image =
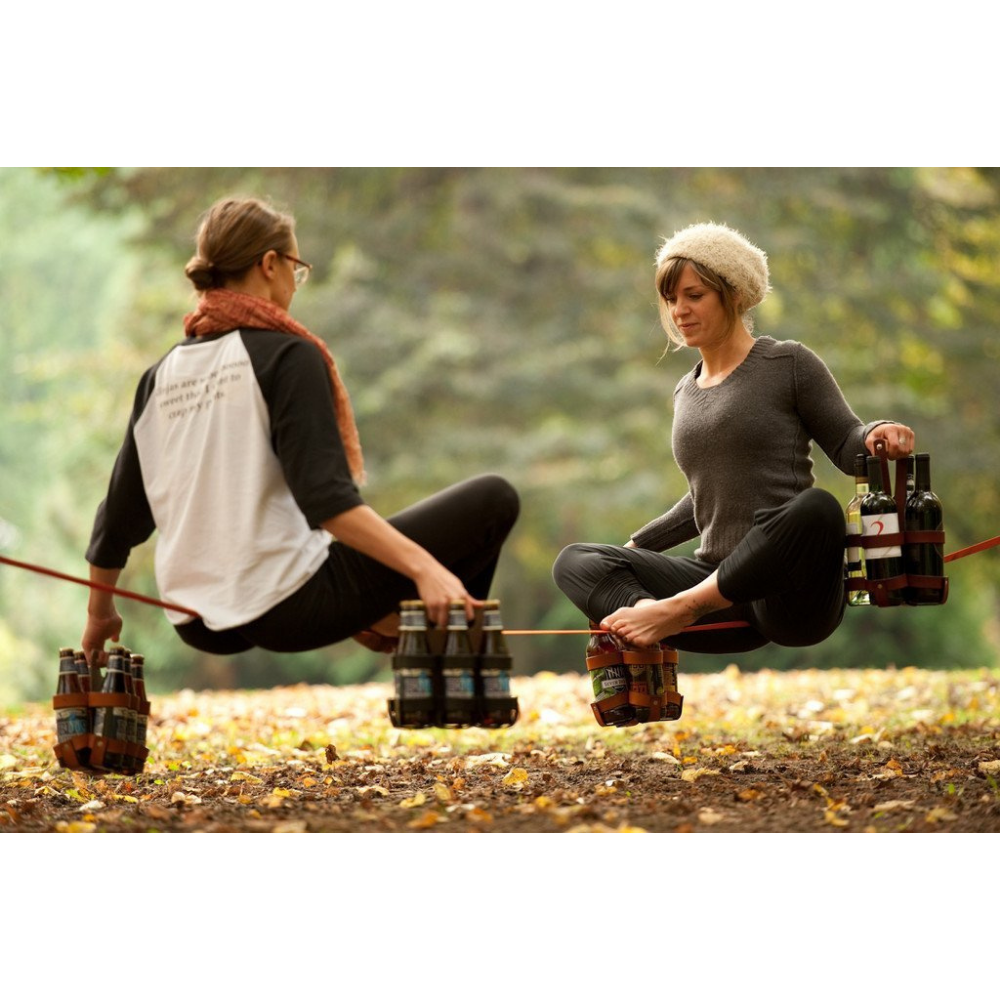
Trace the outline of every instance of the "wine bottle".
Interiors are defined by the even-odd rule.
[[[898,535],[900,531],[899,518],[895,501],[884,489],[881,458],[868,455],[867,460],[869,491],[862,500],[860,510],[864,537],[873,537]],[[904,571],[901,546],[897,543],[883,546],[870,547],[865,550],[867,579],[874,582],[892,579],[903,575]],[[875,598],[876,603],[887,605],[901,605],[905,600],[902,588],[889,590],[882,588],[882,600]]]
[[[904,513],[905,532],[926,531],[943,532],[943,509],[940,499],[931,489],[930,466],[930,455],[923,453],[916,455],[915,484],[914,490],[907,500]],[[944,572],[943,542],[920,541],[906,544],[904,548],[904,560],[905,570],[908,575],[927,577],[942,577]],[[942,592],[936,588],[915,586],[906,588],[906,602],[913,605],[942,604]]]
[[[860,454],[855,457],[855,493],[846,508],[847,535],[852,536],[860,536],[863,532],[860,507],[863,499],[868,492],[868,481],[866,455]],[[865,578],[864,551],[860,545],[851,545],[846,550],[847,596],[848,602],[851,606],[866,606],[870,604],[870,593],[865,588],[851,589],[851,579]]]

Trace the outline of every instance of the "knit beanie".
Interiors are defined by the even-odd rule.
[[[660,247],[656,258],[657,270],[669,258],[687,258],[710,269],[725,279],[739,295],[741,311],[749,310],[760,303],[770,290],[766,254],[738,232],[722,224],[710,223],[698,223],[678,231]]]

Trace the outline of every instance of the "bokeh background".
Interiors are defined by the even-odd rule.
[[[176,342],[195,298],[183,275],[200,213],[217,198],[231,193],[266,196],[297,216],[300,254],[315,267],[292,312],[331,345],[352,395],[370,474],[365,500],[386,515],[458,479],[490,469],[508,476],[522,494],[523,510],[494,587],[508,628],[581,628],[585,623],[551,582],[550,565],[563,544],[579,540],[620,542],[685,491],[670,452],[671,392],[697,355],[666,351],[651,281],[657,243],[690,222],[714,220],[739,228],[768,252],[774,292],[757,312],[756,332],[804,342],[823,356],[861,419],[893,418],[914,426],[919,450],[931,453],[934,488],[944,503],[949,552],[1000,532],[998,377],[1000,310],[1000,171],[974,168],[819,169],[52,169],[0,168],[0,553],[83,577],[89,531],[125,428],[138,376]],[[843,626],[826,642],[804,650],[769,647],[736,657],[682,656],[681,671],[807,667],[996,666],[1000,644],[997,615],[998,549],[950,565],[951,595],[944,608],[848,609]],[[389,662],[351,642],[295,656],[256,652],[229,658],[208,657],[182,645],[158,609],[121,599],[125,644],[146,656],[151,691],[389,679]],[[78,645],[84,621],[86,589],[0,564],[0,707],[52,695],[60,645]],[[583,669],[581,637],[511,638],[516,674]],[[152,562],[154,539],[134,552],[120,585],[155,596]],[[817,482],[849,501],[854,483],[816,453]]]

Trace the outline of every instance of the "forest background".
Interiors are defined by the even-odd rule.
[[[522,515],[504,555],[494,589],[509,628],[581,628],[585,623],[551,582],[550,565],[563,544],[579,540],[617,542],[673,503],[686,488],[670,452],[671,392],[696,359],[690,351],[666,352],[652,285],[653,257],[659,241],[690,222],[713,220],[736,226],[768,252],[774,291],[757,312],[756,333],[803,341],[826,361],[861,419],[895,418],[916,428],[918,450],[931,453],[935,489],[945,505],[949,552],[999,532],[1000,510],[994,477],[1000,455],[996,332],[1000,318],[1000,171],[968,168],[828,169],[185,169],[43,170],[0,169],[0,553],[83,577],[90,529],[126,426],[137,379],[181,336],[181,320],[195,300],[183,274],[200,213],[220,195],[265,195],[296,214],[301,255],[315,267],[292,312],[331,345],[352,394],[370,473],[365,500],[386,515],[460,478],[490,469],[508,477],[522,494]],[[905,665],[939,668],[996,666],[1000,649],[997,605],[1000,561],[990,553],[951,564],[951,595],[945,608],[848,609],[843,626],[827,642],[805,649],[766,648],[736,657],[683,656],[682,671],[721,669],[735,659],[742,670]],[[158,609],[122,599],[123,642],[146,655],[151,691],[389,680],[389,661],[350,643],[295,656],[255,652],[231,658],[208,657],[182,645]],[[51,696],[60,645],[79,644],[87,590],[0,564],[0,706]],[[517,674],[582,669],[580,637],[511,638]],[[154,596],[153,539],[135,551],[120,585]],[[854,484],[816,452],[817,482],[848,501]]]

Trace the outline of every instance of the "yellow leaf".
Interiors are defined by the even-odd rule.
[[[63,821],[58,821],[55,825],[56,832],[67,833],[91,833],[96,830],[96,826],[93,822],[73,821],[69,822]]]
[[[958,818],[956,814],[947,808],[941,807],[936,807],[929,812],[926,817],[926,823],[950,822]]]
[[[989,775],[1000,774],[1000,760],[994,760],[990,761],[983,761],[978,764],[978,771],[983,774]]]
[[[318,782],[313,778],[308,776],[304,778],[303,777],[302,782],[303,786],[308,788],[315,786]]]
[[[439,823],[447,821],[445,817],[434,811],[426,811],[420,816],[408,823],[407,826],[414,829],[424,829],[432,827]]]
[[[502,780],[502,785],[519,791],[529,779],[528,773],[525,769],[514,767]]]
[[[17,764],[17,760],[12,754],[5,753],[0,755],[0,770],[6,770],[14,768]]]
[[[400,807],[408,809],[418,807],[426,803],[426,797],[423,792],[419,791],[413,797],[405,799],[400,802]]]
[[[488,824],[493,822],[493,815],[479,807],[474,807],[466,813],[466,817],[470,822]]]
[[[681,775],[681,779],[688,782],[693,782],[705,775],[718,775],[720,772],[714,769],[700,768],[689,768],[682,771]]]
[[[555,806],[554,800],[546,796],[539,796],[533,801],[536,808],[543,811],[551,808]]]
[[[840,815],[838,810],[834,809],[826,809],[824,815],[826,822],[831,825],[838,827],[845,827],[849,825],[849,822]]]
[[[434,787],[434,792],[438,801],[442,803],[447,803],[453,801],[454,796],[450,788],[440,782],[437,782]]]
[[[764,793],[762,790],[749,788],[750,789],[741,789],[737,794],[737,798],[741,801],[753,801],[762,797]]]

